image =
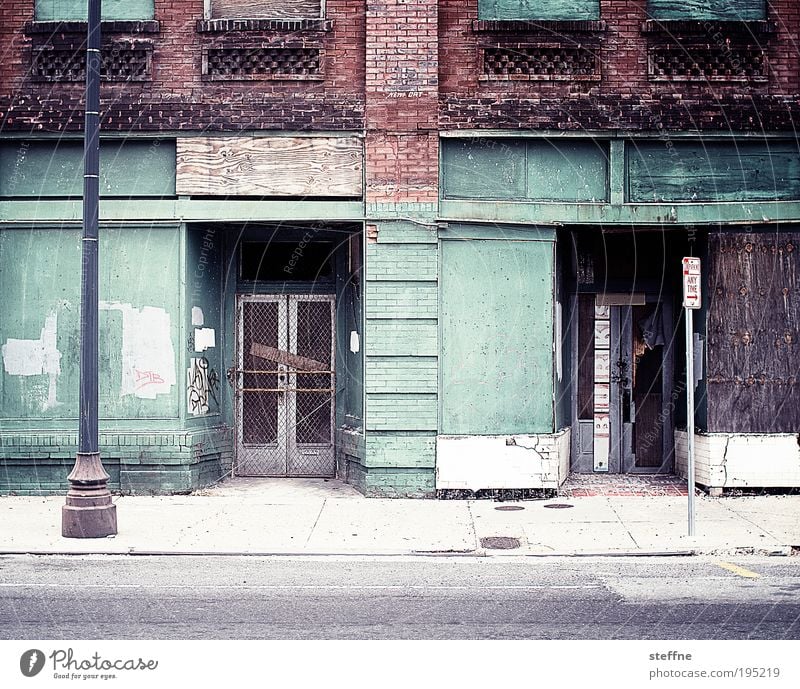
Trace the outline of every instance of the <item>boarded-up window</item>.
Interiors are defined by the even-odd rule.
[[[764,140],[732,143],[724,142],[676,142],[667,147],[663,142],[634,142],[627,150],[629,189],[629,200],[635,202],[651,202],[708,201],[723,202],[800,199],[800,147],[796,141]]]
[[[761,20],[766,18],[766,5],[765,0],[684,0],[680,3],[673,0],[648,0],[648,12],[652,18],[666,20],[708,20],[706,19],[733,21]]]
[[[212,0],[211,7],[211,19],[234,18],[266,18],[289,19],[318,18],[322,16],[322,5],[321,0]]]
[[[88,4],[86,0],[35,0],[35,17],[37,21],[87,21]],[[102,0],[101,6],[102,20],[152,20],[154,16],[154,0]]]
[[[597,20],[600,16],[599,0],[479,0],[479,19],[485,20]]]

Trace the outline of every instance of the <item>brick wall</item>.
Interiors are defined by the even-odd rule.
[[[249,130],[270,129],[293,130],[350,130],[363,128],[364,52],[364,0],[327,0],[328,31],[281,31],[277,30],[198,32],[198,21],[203,18],[203,0],[155,0],[155,17],[160,29],[158,33],[105,32],[104,43],[127,39],[152,44],[152,77],[145,81],[103,84],[102,95],[104,130]],[[33,48],[53,41],[82,42],[83,33],[26,33],[25,24],[33,18],[34,0],[16,0],[0,3],[0,130],[80,131],[83,121],[81,102],[83,83],[36,83],[29,76]],[[324,49],[323,80],[287,80],[207,81],[202,76],[203,50],[215,46],[250,46],[277,42],[320,46]]]
[[[438,92],[437,3],[433,0],[387,0],[368,5],[366,21],[366,118],[367,140],[367,200],[377,202],[434,202],[438,194],[438,149],[437,124]]]
[[[791,129],[800,109],[796,95],[800,90],[800,66],[795,45],[800,26],[800,6],[793,0],[772,0],[768,16],[775,32],[759,35],[702,25],[673,34],[643,30],[647,0],[600,0],[602,29],[577,31],[559,26],[537,30],[501,31],[481,30],[473,24],[477,18],[477,1],[442,0],[439,4],[441,104],[440,123],[443,129],[473,128],[596,129],[711,129],[768,130]],[[767,81],[719,82],[654,81],[648,78],[648,49],[661,45],[672,45],[679,41],[722,46],[752,45],[765,47],[770,73]],[[588,46],[599,55],[599,80],[482,80],[481,48],[487,46],[556,42],[568,47]]]

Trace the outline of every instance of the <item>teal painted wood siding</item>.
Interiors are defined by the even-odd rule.
[[[121,420],[178,418],[178,393],[183,394],[185,375],[177,375],[179,336],[179,232],[174,228],[100,228],[99,397],[101,418]],[[80,276],[80,229],[8,229],[0,231],[0,345],[3,365],[0,369],[0,419],[76,419],[78,414]]]
[[[737,21],[748,20],[760,20],[766,18],[766,5],[764,0],[684,0],[680,3],[673,0],[648,0],[648,13],[653,19],[676,20],[704,20],[708,19]]]
[[[442,240],[441,313],[441,433],[446,434],[466,434],[548,433],[553,431],[553,243],[548,241],[476,240]]]
[[[37,21],[86,21],[88,4],[85,0],[36,0],[35,7],[35,17]],[[150,20],[154,18],[154,0],[102,0],[102,19],[107,20]]]
[[[586,141],[508,140],[471,139],[445,141],[443,148],[443,193],[446,198],[474,198],[481,199],[599,202],[608,199],[608,152],[605,144]]]
[[[683,201],[688,202],[711,201],[715,202],[800,199],[800,150],[796,142],[758,142],[722,143],[687,143],[675,142],[670,147],[661,142],[629,143],[627,156],[629,200],[635,202]]]
[[[479,18],[483,20],[594,20],[599,19],[600,13],[599,0],[479,0]]]
[[[15,141],[0,142],[0,197],[80,197],[83,189],[83,144],[79,141],[45,142]],[[174,141],[145,140],[127,142],[101,141],[100,182],[100,195],[106,197],[123,197],[145,196],[162,197],[175,195],[175,177],[176,157]]]

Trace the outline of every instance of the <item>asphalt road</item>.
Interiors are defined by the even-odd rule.
[[[637,558],[515,558],[437,557],[418,558],[272,557],[0,557],[0,639],[113,639],[117,638],[190,639],[407,639],[800,639],[800,557],[729,559],[701,557]]]

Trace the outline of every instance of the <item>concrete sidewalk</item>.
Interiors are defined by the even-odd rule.
[[[723,554],[793,554],[800,545],[800,495],[713,498],[697,495],[697,536],[687,537],[687,498],[683,496],[611,496],[569,497],[513,502],[486,500],[418,500],[365,498],[349,486],[335,480],[235,479],[188,496],[154,497],[115,497],[120,534],[106,539],[65,539],[60,536],[62,497],[0,497],[0,554],[259,554],[407,555],[412,554],[517,555],[638,555],[672,553]],[[520,544],[513,549],[495,549],[484,538],[501,538],[494,545]]]

